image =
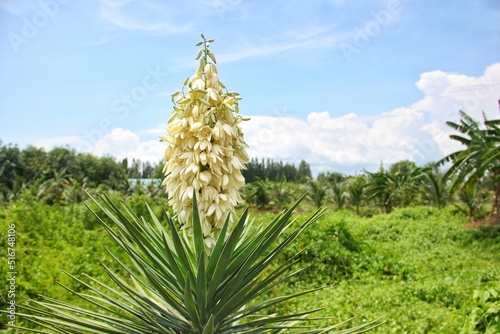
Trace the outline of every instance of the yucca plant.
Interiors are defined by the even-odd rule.
[[[240,169],[248,158],[239,123],[242,119],[233,115],[238,97],[237,93],[229,92],[220,84],[214,64],[216,59],[208,49],[209,42],[202,35],[204,48],[199,68],[194,76],[186,81],[187,91],[173,94],[179,96],[168,126],[168,134],[162,138],[169,143],[166,153],[165,183],[169,199],[175,213],[172,218],[165,210],[163,219],[158,218],[148,206],[149,217],[139,217],[127,204],[117,205],[104,195],[99,200],[89,196],[99,210],[93,211],[110,236],[131,260],[125,263],[115,253],[109,252],[118,265],[119,270],[113,270],[105,263],[100,264],[115,284],[106,284],[86,275],[81,278],[68,274],[85,288],[82,293],[63,285],[66,290],[82,299],[82,306],[76,306],[47,297],[18,306],[25,311],[17,314],[55,333],[173,333],[177,334],[246,333],[279,333],[283,332],[312,333],[332,332],[342,324],[333,325],[325,328],[316,328],[310,315],[320,309],[282,315],[272,314],[274,308],[280,304],[314,290],[264,299],[264,295],[271,295],[272,289],[297,273],[290,270],[300,254],[281,264],[274,263],[282,253],[303,231],[320,217],[323,211],[319,209],[300,225],[291,218],[300,200],[263,227],[251,227],[246,209],[237,220],[234,207],[241,199],[236,189],[243,185]],[[362,332],[379,325],[378,320],[359,327],[340,330],[339,333]]]
[[[245,120],[239,113],[238,102],[241,98],[237,92],[229,91],[220,80],[216,66],[216,59],[209,47],[214,40],[208,40],[202,35],[202,40],[196,44],[204,46],[198,52],[199,65],[194,75],[186,80],[182,89],[171,96],[174,103],[173,112],[167,124],[167,134],[159,139],[168,143],[164,156],[166,163],[164,168],[165,176],[163,183],[169,198],[169,203],[177,214],[178,221],[184,229],[190,230],[192,226],[192,210],[193,194],[198,198],[204,241],[207,247],[211,248],[215,243],[228,215],[235,215],[234,207],[243,201],[238,191],[245,183],[241,171],[249,160],[240,123]]]
[[[165,222],[161,222],[150,209],[150,221],[138,216],[125,204],[118,208],[107,196],[102,196],[101,201],[92,199],[107,219],[100,217],[100,221],[111,237],[131,259],[132,266],[125,264],[115,254],[110,253],[129,277],[122,277],[102,262],[102,266],[117,286],[106,285],[88,276],[84,280],[68,274],[87,288],[88,292],[81,293],[62,286],[85,301],[98,307],[101,311],[92,311],[82,306],[75,306],[47,297],[19,307],[29,312],[17,314],[56,333],[276,333],[284,331],[303,333],[321,333],[333,330],[337,325],[328,328],[316,329],[306,323],[306,316],[318,310],[281,316],[269,315],[266,311],[281,303],[310,291],[253,302],[260,296],[296,273],[288,271],[295,261],[292,259],[278,266],[270,266],[286,247],[296,239],[304,229],[311,225],[320,217],[322,210],[318,210],[308,219],[286,234],[293,224],[290,218],[300,201],[288,210],[284,211],[266,226],[249,231],[248,210],[244,211],[232,231],[228,231],[228,222],[224,225],[216,244],[210,252],[206,252],[195,196],[193,210],[193,236],[179,232],[173,219],[165,212]],[[340,331],[339,333],[361,332],[379,324],[373,322],[364,326]]]

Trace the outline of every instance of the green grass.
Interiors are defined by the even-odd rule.
[[[354,324],[360,324],[385,315],[386,323],[372,333],[469,333],[500,332],[500,297],[494,293],[500,291],[500,227],[469,228],[465,217],[448,208],[441,211],[427,207],[397,209],[389,215],[378,215],[371,218],[359,217],[349,211],[327,211],[317,224],[306,231],[284,255],[283,260],[302,250],[301,260],[297,266],[308,267],[296,277],[273,291],[274,295],[321,286],[326,288],[276,308],[277,313],[323,307],[322,316],[333,316],[337,323],[355,316]],[[83,272],[109,283],[98,262],[99,259],[112,266],[111,258],[103,248],[118,249],[82,204],[64,206],[50,206],[30,200],[11,204],[8,209],[0,209],[0,221],[4,236],[9,224],[16,224],[16,263],[18,267],[16,286],[16,303],[22,303],[28,298],[37,298],[41,294],[76,303],[80,301],[55,284],[56,280],[75,288],[79,287],[62,272],[63,269],[77,276]],[[276,213],[252,212],[251,216],[259,223],[265,223],[275,217]],[[144,209],[142,202],[135,199],[130,204],[141,213]],[[0,275],[5,278],[8,271],[4,260],[0,265]],[[299,222],[312,212],[312,207],[306,206],[306,212],[300,212]],[[7,296],[2,289],[1,308],[6,309]],[[0,243],[2,249],[7,249],[7,240],[3,236]],[[164,202],[151,203],[158,209]],[[6,319],[3,314],[1,319],[4,323]]]

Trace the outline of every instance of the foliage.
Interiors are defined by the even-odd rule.
[[[465,333],[469,333],[473,334],[480,333],[492,334],[500,332],[500,293],[493,288],[486,288],[481,290],[474,290],[472,298],[472,309],[462,332]]]
[[[365,175],[361,175],[352,177],[345,181],[346,183],[347,196],[349,205],[354,206],[358,215],[360,214],[360,208],[363,202],[365,193],[365,189],[367,186],[367,181]]]
[[[392,184],[394,183],[392,175],[381,166],[377,172],[366,172],[368,179],[368,183],[366,191],[367,195],[370,199],[375,200],[376,205],[382,208],[386,213],[390,213],[394,205],[393,200]]]
[[[500,154],[498,149],[500,142],[500,135],[499,120],[487,120],[484,115],[484,128],[480,128],[480,123],[465,112],[460,111],[461,118],[458,123],[449,121],[445,124],[459,132],[459,134],[451,134],[450,138],[457,141],[463,145],[463,149],[452,153],[440,160],[441,165],[448,162],[452,164],[444,176],[451,184],[451,192],[453,193],[464,188],[467,191],[473,188],[488,174],[493,184],[494,200],[492,207],[492,212],[496,213],[500,212],[500,177]]]
[[[413,161],[404,160],[391,166],[389,172],[392,176],[393,185],[392,194],[395,206],[402,207],[408,206],[415,202],[417,196],[423,182],[423,175],[421,167],[420,169]]]
[[[281,209],[286,208],[288,204],[292,201],[293,193],[291,188],[287,182],[283,181],[279,182],[275,182],[272,186],[272,198],[277,207],[281,210]]]
[[[455,195],[456,200],[454,204],[458,209],[472,218],[484,218],[485,214],[485,207],[486,203],[490,200],[488,192],[483,189],[479,187],[469,188],[471,189],[464,188],[460,189]]]
[[[138,159],[133,159],[129,167],[128,159],[124,159],[123,163],[126,168],[128,165],[128,174],[129,178],[139,179],[160,178],[162,177],[163,173],[161,173],[161,169],[163,168],[162,163],[155,165],[148,161],[141,161]],[[160,169],[160,173],[157,172],[158,169]]]
[[[307,229],[294,245],[284,252],[283,260],[289,260],[298,252],[302,252],[296,265],[297,268],[305,268],[289,281],[291,285],[298,285],[323,286],[337,282],[342,279],[347,279],[351,278],[356,268],[359,255],[363,247],[362,241],[355,239],[349,230],[345,219],[331,220],[331,214],[317,223],[314,228]]]
[[[3,163],[0,168],[0,203],[5,205],[14,200],[33,195],[38,199],[49,204],[68,205],[69,203],[82,201],[86,197],[82,189],[119,190],[124,198],[132,198],[134,194],[152,197],[164,197],[162,187],[156,182],[142,181],[133,183],[128,176],[153,176],[160,179],[164,162],[154,165],[137,160],[133,160],[127,169],[127,158],[118,163],[109,157],[98,158],[87,154],[78,153],[66,148],[55,148],[48,153],[41,149],[30,146],[23,150],[11,145],[0,146],[0,159]],[[355,177],[337,173],[321,173],[316,180],[303,179],[302,183],[315,182],[321,185],[320,192],[310,196],[310,202],[333,203],[338,208],[351,207],[360,214],[369,215],[382,211],[388,213],[395,208],[422,204],[435,206],[442,209],[449,202],[467,210],[467,203],[460,192],[456,192],[455,197],[450,195],[446,180],[434,163],[418,168],[413,162],[405,160],[395,163],[386,170],[382,165],[377,172],[366,172]],[[280,210],[296,198],[298,171],[297,167],[268,159],[260,162],[254,158],[249,164],[249,169],[243,172],[247,178],[247,185],[240,194],[248,204],[254,204],[262,208]],[[496,175],[488,174],[477,184],[476,197],[471,198],[471,203],[483,203],[483,198],[489,198],[486,194],[496,186]],[[367,180],[361,194],[352,183],[357,177],[363,177]],[[475,212],[471,217],[476,217],[482,214],[481,204]],[[308,171],[307,162],[302,162],[303,170]],[[86,171],[89,176],[83,176],[82,171]],[[261,179],[258,175],[271,177]]]
[[[310,167],[306,161],[302,160],[297,168],[294,164],[284,163],[281,161],[276,161],[269,159],[259,161],[257,158],[253,158],[246,164],[246,170],[241,171],[247,183],[252,183],[259,180],[280,181],[299,182],[312,177]]]
[[[446,183],[441,174],[438,170],[436,164],[431,164],[426,167],[422,168],[422,187],[420,190],[421,199],[423,204],[428,205],[435,206],[439,209],[441,209],[450,201],[450,197],[446,188]]]
[[[335,205],[337,209],[343,209],[346,204],[348,195],[345,182],[341,182],[343,183],[335,183],[331,184],[331,196],[333,204]]]
[[[269,291],[263,298],[275,297],[284,293],[291,294],[321,286],[326,288],[287,302],[273,311],[277,314],[293,311],[300,312],[319,307],[326,307],[318,315],[333,316],[335,321],[341,321],[356,315],[353,325],[362,324],[364,319],[375,319],[385,314],[388,324],[374,330],[374,333],[457,333],[464,329],[464,320],[471,321],[474,308],[479,307],[473,300],[474,290],[500,289],[500,227],[465,228],[467,218],[449,206],[441,210],[425,207],[395,209],[391,214],[378,215],[371,218],[361,217],[348,210],[330,210],[296,239],[276,262],[281,264],[284,257],[292,257],[296,251],[302,251],[295,268],[304,268],[297,276]],[[17,261],[20,267],[16,283],[18,305],[29,299],[40,300],[38,295],[56,296],[63,301],[75,305],[82,305],[77,296],[65,292],[52,282],[57,281],[82,293],[82,287],[63,273],[63,269],[78,276],[84,273],[110,285],[114,284],[104,272],[96,258],[122,275],[126,275],[104,248],[119,256],[122,262],[128,262],[125,254],[107,235],[99,221],[80,203],[52,206],[26,198],[12,202],[8,208],[0,208],[0,219],[3,227],[14,222],[17,226]],[[149,216],[145,200],[158,215],[165,200],[161,202],[145,197],[135,197],[126,201],[127,205]],[[266,212],[250,212],[255,221],[254,226],[265,225],[274,218],[274,214]],[[120,200],[121,194],[114,192],[108,194],[114,202]],[[291,228],[304,221],[304,214],[298,217]],[[20,326],[36,328],[18,318]],[[6,266],[0,266],[0,275],[6,276]],[[6,248],[6,240],[1,238],[0,246]],[[99,210],[94,204],[88,203],[95,210]],[[5,304],[0,304],[1,309],[6,310]]]
[[[300,296],[320,290],[313,289],[266,298],[262,298],[301,271],[293,271],[297,255],[281,263],[274,263],[291,243],[322,215],[320,208],[301,224],[294,226],[291,218],[301,199],[269,222],[254,229],[248,222],[246,209],[231,230],[236,205],[243,200],[238,191],[245,183],[241,171],[249,159],[239,122],[245,120],[238,113],[239,94],[228,90],[219,80],[214,57],[208,46],[215,40],[206,40],[203,34],[198,46],[203,45],[197,56],[201,62],[194,76],[186,80],[182,90],[173,94],[174,110],[167,126],[167,135],[159,137],[168,143],[165,153],[165,184],[169,204],[175,212],[174,218],[165,211],[163,223],[148,205],[148,219],[125,203],[121,208],[105,195],[98,201],[91,198],[99,213],[92,211],[121,252],[108,251],[115,268],[99,261],[109,283],[86,274],[78,275],[66,273],[72,280],[70,284],[58,284],[79,299],[79,303],[69,303],[61,299],[43,295],[24,304],[17,304],[15,315],[43,328],[59,333],[197,333],[201,334],[226,333],[326,333],[346,324],[316,326],[315,321],[326,321],[328,317],[308,318],[321,309],[316,306],[302,312],[287,312],[277,315],[271,314],[273,309]],[[79,166],[68,149],[56,148],[48,153],[54,176],[42,193],[52,195],[44,201],[50,205],[65,204],[64,199],[78,198],[79,187],[75,189],[75,196],[65,196],[70,186],[70,175],[75,175]],[[352,333],[376,328],[382,323],[379,319],[337,332]],[[299,181],[308,181],[311,172],[308,164],[303,160],[296,171]],[[142,196],[147,191],[154,194],[156,187],[148,189],[139,182],[134,186]],[[14,326],[9,322],[9,328],[28,330],[32,328]],[[133,176],[137,174],[137,163],[133,161]],[[152,175],[155,168],[148,168],[147,173]],[[93,229],[95,224],[87,224],[86,228]],[[8,226],[14,230],[15,223]]]
[[[301,182],[305,182],[308,180],[312,178],[312,176],[310,166],[305,160],[301,160],[298,168],[297,171],[296,178],[295,176],[296,181]]]
[[[7,189],[13,190],[14,186],[14,183],[18,177],[22,176],[25,172],[23,163],[21,165],[21,156],[19,148],[15,146],[10,145],[6,146],[1,144],[0,149],[0,184]]]
[[[276,332],[292,328],[302,330],[295,322],[316,310],[318,298],[330,302],[321,315],[335,315],[341,320],[360,313],[359,329],[367,327],[365,321],[387,314],[391,325],[390,331],[400,333],[495,333],[500,331],[500,266],[497,254],[500,250],[500,229],[495,225],[478,228],[463,228],[467,218],[483,218],[488,208],[485,203],[493,198],[492,213],[500,213],[500,120],[485,120],[482,124],[461,110],[459,123],[446,122],[459,133],[449,136],[464,146],[437,162],[421,168],[409,160],[399,161],[386,169],[381,165],[378,171],[352,176],[335,173],[322,173],[313,181],[309,164],[302,159],[298,167],[280,161],[252,159],[243,173],[248,183],[241,194],[247,203],[259,207],[262,229],[251,229],[246,223],[246,210],[231,233],[227,221],[212,252],[204,250],[196,201],[193,208],[194,244],[187,236],[177,232],[169,215],[163,225],[158,218],[167,200],[158,182],[132,182],[131,178],[161,177],[164,163],[154,164],[137,160],[117,162],[109,157],[97,157],[65,147],[57,147],[49,151],[30,146],[22,150],[13,144],[0,146],[0,219],[10,225],[14,224],[19,237],[16,249],[21,274],[16,282],[16,294],[20,300],[33,299],[25,317],[62,333],[79,332],[86,328],[94,332],[240,332]],[[306,199],[316,208],[333,203],[338,210],[319,220],[317,211],[310,219],[288,222],[295,205],[268,223],[265,210],[286,208],[300,186],[310,188]],[[89,207],[102,210],[108,218],[96,218],[79,204],[85,199],[85,189],[106,190],[111,198],[104,197],[104,206],[98,202],[88,203]],[[221,108],[219,92],[198,87],[192,92],[206,94],[199,102],[217,110]],[[200,66],[195,79],[218,79],[208,63],[208,57],[216,63],[205,42],[204,67]],[[71,293],[56,300],[38,296],[54,293],[53,279]],[[231,107],[239,98],[235,92],[226,92],[222,102]],[[54,268],[85,274],[86,280],[53,272]],[[180,114],[193,107],[182,92]],[[88,308],[74,306],[76,297],[88,301]],[[113,204],[119,197],[127,200],[122,210]],[[451,166],[443,175],[436,167],[451,162]],[[376,212],[374,205],[387,214],[367,219]],[[105,229],[116,243],[111,244],[102,236]],[[291,297],[302,296],[302,289],[312,293],[300,301]],[[100,245],[105,245],[110,253],[100,254]],[[96,255],[103,259],[101,263],[92,260]],[[281,259],[283,264],[274,264],[273,259]],[[304,229],[314,222],[315,229]],[[5,311],[6,298],[0,302]],[[321,326],[329,326],[319,318]]]
[[[25,196],[22,200],[13,201],[7,209],[0,209],[0,219],[2,228],[11,225],[15,225],[16,244],[15,242],[16,282],[15,300],[17,304],[23,303],[29,298],[38,299],[40,295],[58,295],[61,301],[70,302],[75,300],[72,295],[62,293],[56,289],[55,281],[80,291],[80,287],[64,274],[63,270],[78,274],[83,272],[109,284],[109,280],[95,259],[99,257],[104,263],[111,259],[109,254],[102,253],[105,247],[114,252],[117,248],[106,236],[101,228],[96,227],[97,221],[81,203],[64,206],[52,206]],[[0,273],[1,277],[7,277],[7,267],[0,264]],[[3,295],[0,304],[2,310],[6,309],[7,296]],[[0,245],[3,249],[7,249],[6,238],[0,238]],[[18,316],[19,325],[27,325]],[[117,252],[122,261],[126,260]],[[118,269],[112,263],[111,268]]]
[[[59,332],[118,333],[226,333],[251,332],[255,333],[276,332],[285,329],[293,332],[310,333],[319,333],[337,326],[311,330],[309,325],[296,325],[305,321],[308,314],[316,312],[317,307],[309,311],[278,316],[269,316],[261,312],[304,294],[300,292],[274,298],[245,306],[253,300],[293,276],[296,272],[287,272],[294,263],[294,257],[270,271],[266,270],[274,261],[305,229],[319,218],[321,211],[315,213],[284,237],[280,238],[290,225],[289,220],[298,203],[277,217],[269,224],[251,234],[247,233],[247,212],[243,214],[233,231],[229,234],[226,224],[216,245],[211,253],[206,253],[194,196],[194,239],[188,238],[178,233],[174,222],[167,214],[167,230],[163,226],[154,213],[150,210],[151,221],[140,218],[126,205],[121,210],[107,197],[103,197],[102,204],[94,200],[94,204],[108,218],[100,221],[110,236],[131,260],[126,262],[122,261],[116,252],[108,252],[120,270],[115,270],[103,262],[99,262],[115,284],[106,284],[88,275],[81,279],[69,274],[74,281],[72,285],[60,284],[67,290],[93,307],[87,308],[48,297],[18,306],[28,312],[16,314],[41,326]],[[341,333],[348,333],[372,327],[377,323],[368,323]],[[271,247],[279,237],[278,245]]]
[[[341,183],[346,180],[347,176],[341,173],[337,172],[323,172],[318,174],[317,179],[320,182],[324,183],[337,184]]]
[[[296,240],[295,247],[303,249],[298,266],[309,268],[300,273],[299,279],[290,281],[286,292],[313,286],[328,286],[325,290],[316,292],[297,301],[289,303],[282,312],[288,309],[305,310],[319,300],[328,300],[327,305],[322,314],[336,315],[341,318],[357,315],[359,323],[386,313],[388,325],[374,330],[375,333],[459,333],[464,325],[464,317],[473,317],[477,305],[471,302],[474,290],[500,286],[500,260],[497,255],[500,248],[500,229],[496,227],[468,229],[464,227],[465,215],[457,214],[451,206],[441,210],[428,207],[411,208],[395,209],[390,215],[381,215],[371,218],[359,217],[348,210],[332,211]]]
[[[328,192],[328,191],[325,185],[318,181],[314,181],[310,179],[306,181],[307,191],[307,197],[312,201],[317,208],[321,208],[324,204],[327,198]]]
[[[52,204],[67,202],[71,200],[79,200],[83,198],[63,193],[67,190],[70,192],[71,188],[87,186],[93,188],[106,185],[108,188],[117,189],[117,183],[127,179],[127,173],[126,168],[109,157],[98,158],[89,154],[76,152],[70,148],[57,147],[47,152],[40,148],[29,146],[23,150],[11,145],[4,145],[0,144],[0,190],[7,201],[20,197],[23,190],[35,187],[40,199]]]
[[[381,167],[375,172],[365,171],[362,175],[350,176],[335,172],[320,173],[315,182],[319,182],[325,191],[324,203],[334,203],[338,208],[352,207],[360,214],[369,215],[382,211],[388,213],[397,207],[404,207],[424,204],[441,208],[450,203],[466,211],[472,217],[482,216],[485,208],[497,213],[500,203],[500,154],[498,148],[500,137],[500,120],[484,120],[483,125],[462,111],[460,123],[446,122],[459,133],[449,136],[464,145],[463,149],[449,155],[437,162],[420,167],[408,160],[396,162],[388,168]],[[62,147],[57,147],[48,152],[32,146],[21,150],[15,145],[4,145],[0,143],[0,204],[6,205],[11,201],[35,194],[36,198],[51,204],[66,204],[84,199],[83,189],[119,190],[124,197],[131,197],[135,193],[158,197],[161,192],[156,189],[145,189],[128,182],[129,176],[161,178],[164,161],[157,164],[136,160],[116,162],[110,157],[99,158]],[[309,163],[302,160],[298,167],[284,162],[253,158],[243,172],[247,184],[256,182],[255,187],[245,188],[241,194],[250,205],[255,203],[262,208],[282,209],[294,196],[293,187],[287,186],[296,183],[306,183],[311,179]],[[366,184],[361,194],[352,184],[357,177],[366,177]],[[437,168],[450,161],[452,166],[444,173]],[[482,206],[485,198],[492,200],[491,206]],[[261,181],[270,182],[264,185]]]

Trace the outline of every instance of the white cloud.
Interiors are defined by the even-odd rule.
[[[75,148],[79,152],[89,153],[98,156],[111,156],[118,160],[126,158],[133,159],[138,159],[142,161],[158,162],[162,159],[166,144],[158,141],[160,140],[142,140],[140,136],[132,131],[119,128],[115,128],[101,137],[95,144],[91,144],[88,139],[81,136],[62,137],[46,138],[38,140],[34,145],[43,148],[48,151],[55,147],[62,146],[67,146]]]
[[[286,118],[255,116],[243,126],[246,140],[250,147],[249,154],[254,157],[267,157],[279,160],[285,160],[297,164],[303,159],[309,162],[315,173],[322,171],[334,171],[350,172],[364,168],[371,170],[376,169],[382,160],[387,165],[401,160],[408,159],[422,163],[441,157],[441,153],[438,148],[433,145],[431,134],[425,130],[423,114],[408,108],[401,108],[379,115],[374,118],[364,118],[352,113],[339,117],[333,117],[327,112],[313,112],[308,116],[306,121],[290,118]]]
[[[106,20],[123,29],[165,33],[167,34],[188,31],[192,28],[189,24],[173,23],[172,13],[175,12],[175,8],[164,3],[160,4],[149,1],[111,0],[100,0],[100,12],[102,17]]]
[[[128,154],[133,153],[135,149],[141,142],[139,136],[129,130],[124,130],[120,128],[115,128],[110,132],[106,134],[93,146],[88,151],[98,156],[102,156],[107,154],[111,154],[119,159],[125,158]]]
[[[323,34],[323,30],[317,30],[311,31],[297,39],[298,36],[294,36],[293,41],[286,43],[279,43],[256,45],[240,45],[234,48],[238,50],[238,51],[222,54],[217,57],[218,63],[230,62],[253,57],[263,57],[293,50],[309,50],[319,48],[325,48],[345,38],[346,34],[331,33]]]
[[[416,84],[417,88],[421,90],[425,95],[423,99],[414,104],[412,107],[418,110],[422,110],[429,113],[437,120],[445,121],[453,119],[458,116],[458,110],[462,110],[466,111],[475,117],[480,118],[482,111],[493,112],[491,106],[496,105],[495,101],[500,97],[499,93],[500,85],[500,63],[488,67],[483,75],[479,77],[475,77],[439,71],[427,72],[421,75],[420,79]],[[493,111],[497,113],[498,109]]]
[[[65,146],[67,145],[71,147],[78,144],[81,140],[81,136],[65,136],[63,137],[62,137],[43,138],[35,142],[34,146],[38,147],[43,148],[47,151],[55,147],[56,146]]]
[[[327,112],[311,112],[305,121],[291,118],[254,116],[247,124],[243,124],[247,142],[250,146],[250,155],[257,157],[265,157],[297,163],[303,159],[309,162],[315,171],[332,170],[353,172],[365,168],[374,170],[382,161],[386,166],[401,160],[409,159],[421,165],[441,158],[459,148],[459,144],[450,139],[451,129],[446,125],[446,121],[459,121],[458,111],[463,110],[481,122],[483,112],[491,119],[499,119],[498,100],[500,96],[500,63],[488,66],[483,75],[477,77],[440,71],[424,72],[415,86],[424,93],[424,98],[410,106],[400,108],[369,117],[361,117],[353,113],[338,117],[333,117]]]
[[[449,136],[452,132],[446,124],[447,120],[455,122],[459,120],[459,110],[464,111],[480,122],[483,118],[483,111],[487,118],[494,119],[500,118],[498,103],[500,96],[500,62],[487,67],[484,74],[477,77],[440,71],[436,71],[423,73],[416,85],[424,94],[424,98],[411,106],[412,109],[425,113],[428,119],[425,130],[431,133],[433,139],[446,155],[460,147],[457,143],[450,140]]]
[[[88,152],[98,156],[110,155],[117,158],[119,161],[125,158],[134,159],[138,159],[142,161],[147,161],[156,162],[160,161],[163,155],[166,145],[157,140],[141,141],[141,138],[135,133],[129,130],[125,130],[120,128],[116,128],[104,135],[102,139],[93,146],[89,148]]]
[[[464,110],[478,120],[482,120],[483,110],[489,119],[499,119],[498,100],[500,96],[500,62],[487,68],[483,75],[477,77],[440,71],[424,72],[415,86],[425,94],[421,100],[408,107],[403,107],[368,117],[362,117],[354,113],[350,113],[337,117],[328,112],[311,112],[305,120],[289,117],[267,116],[254,116],[242,125],[246,141],[250,145],[249,154],[253,157],[281,160],[297,164],[303,159],[310,163],[314,174],[323,171],[338,171],[351,174],[364,169],[374,170],[383,162],[385,166],[406,159],[414,161],[419,165],[438,160],[457,149],[460,145],[449,138],[450,128],[445,125],[446,121],[458,121],[458,110]],[[139,134],[126,130],[116,128],[106,134],[94,145],[87,145],[87,151],[97,155],[111,155],[119,159],[127,157],[156,162],[162,159],[166,144],[153,140],[142,140]],[[83,139],[79,137],[62,137],[41,140],[36,144],[47,149],[56,145],[78,145]],[[154,129],[142,131],[143,135],[160,134],[165,132],[163,124]]]

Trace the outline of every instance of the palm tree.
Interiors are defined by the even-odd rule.
[[[274,183],[272,188],[273,192],[273,196],[272,196],[275,202],[279,209],[286,207],[286,205],[290,202],[292,194],[291,191],[290,187],[286,184],[286,179],[285,178],[284,180]]]
[[[486,130],[486,139],[490,144],[488,149],[483,158],[484,159],[483,164],[488,169],[489,173],[489,178],[491,179],[492,183],[494,197],[493,208],[493,213],[497,214],[500,210],[500,126],[500,119],[495,120],[485,120]]]
[[[44,201],[49,204],[66,204],[65,192],[67,188],[71,186],[71,184],[69,180],[69,176],[66,171],[66,167],[61,170],[54,170],[52,178],[49,179],[42,183],[39,189],[37,194],[37,198]]]
[[[459,190],[456,195],[457,203],[454,204],[459,210],[466,214],[471,218],[474,218],[479,216],[483,210],[484,206],[489,199],[488,193],[482,188],[479,185],[470,189],[464,188]]]
[[[261,209],[264,209],[270,202],[270,190],[271,186],[269,180],[259,180],[252,182],[245,186],[248,192],[245,197],[246,202],[249,204],[253,203]]]
[[[308,191],[307,196],[315,205],[318,208],[322,207],[326,199],[327,195],[327,190],[325,186],[320,182],[309,179],[307,184],[308,186]]]
[[[357,215],[361,214],[360,213],[360,207],[364,198],[365,190],[367,183],[365,175],[360,175],[351,178],[347,180],[347,191],[350,205],[355,206]]]
[[[437,170],[435,170],[434,166],[422,168],[423,184],[422,182],[421,193],[422,199],[424,203],[429,205],[433,205],[440,209],[444,207],[449,199],[449,198],[445,183],[442,175],[438,174]]]
[[[337,182],[331,184],[332,200],[338,209],[342,209],[346,204],[347,198],[348,196],[346,188],[346,183],[344,182]]]
[[[461,143],[465,148],[452,153],[439,161],[440,165],[451,161],[452,164],[443,177],[451,182],[451,187],[450,191],[453,193],[460,189],[469,190],[475,187],[479,181],[487,175],[491,178],[494,195],[493,199],[492,213],[496,214],[500,212],[500,153],[499,149],[500,141],[500,130],[498,126],[500,124],[500,120],[487,120],[483,113],[485,129],[480,127],[480,123],[464,112],[460,110],[461,118],[458,123],[448,122],[446,124],[461,133],[450,135],[450,138]]]
[[[153,198],[164,197],[164,187],[163,187],[161,179],[159,180],[154,180],[149,183],[147,187],[148,192],[148,196]]]
[[[64,194],[63,195],[65,203],[73,203],[82,202],[88,197],[84,189],[88,189],[88,177],[85,177],[79,182],[70,177],[68,179],[68,183],[64,190]]]
[[[375,200],[380,207],[386,212],[384,213],[389,213],[392,211],[393,203],[393,190],[395,181],[392,175],[386,170],[381,165],[379,170],[373,173],[371,172],[365,172],[368,176],[368,180],[366,190],[369,199]]]
[[[423,176],[422,169],[418,167],[414,162],[406,160],[397,163],[391,166],[390,173],[392,176],[391,180],[393,184],[394,199],[398,206],[404,207],[413,203],[421,188],[423,181]]]

